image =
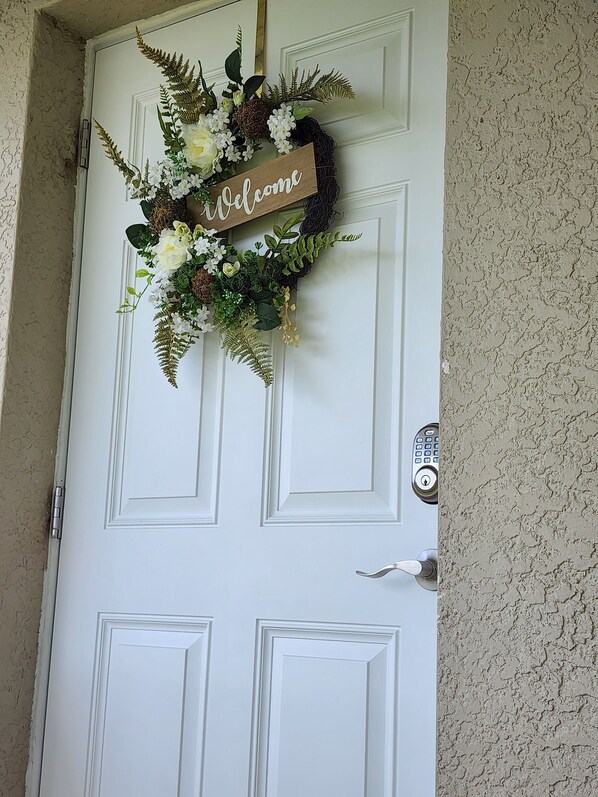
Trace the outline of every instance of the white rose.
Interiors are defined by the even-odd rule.
[[[184,154],[189,166],[198,168],[202,177],[210,177],[213,173],[220,153],[213,135],[208,126],[206,116],[200,116],[197,124],[182,125],[182,136],[184,143]]]
[[[190,240],[188,235],[181,236],[171,229],[166,229],[161,232],[159,241],[152,249],[156,265],[159,270],[163,272],[168,272],[176,270],[188,260],[191,256],[188,250]]]

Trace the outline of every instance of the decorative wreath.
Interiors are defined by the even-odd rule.
[[[224,62],[229,84],[219,100],[204,79],[201,61],[197,72],[182,55],[172,54],[148,46],[137,29],[137,41],[141,53],[160,68],[169,87],[161,86],[158,117],[165,145],[165,159],[150,167],[149,161],[142,170],[126,161],[107,131],[96,120],[95,124],[107,155],[121,172],[133,198],[139,198],[146,222],[129,227],[125,234],[146,265],[136,271],[136,279],[145,280],[144,288],[130,286],[118,313],[134,312],[146,290],[156,311],[154,344],[159,363],[169,383],[175,387],[179,361],[201,334],[217,330],[221,335],[223,348],[232,359],[246,363],[269,386],[273,379],[270,347],[262,332],[280,327],[285,344],[297,347],[299,336],[290,314],[296,309],[290,296],[299,279],[309,272],[317,256],[340,241],[354,241],[358,236],[328,232],[339,190],[335,177],[334,142],[311,115],[314,108],[301,104],[307,102],[325,103],[336,97],[349,99],[355,96],[348,79],[335,70],[321,75],[319,67],[307,73],[294,70],[289,81],[281,74],[278,87],[266,85],[262,93],[263,76],[256,74],[244,81],[241,75],[242,40],[239,28],[235,48]],[[234,175],[237,165],[250,160],[263,141],[272,142],[280,155],[311,142],[314,146],[318,192],[305,201],[303,213],[274,228],[254,248],[239,252],[214,231],[193,223],[186,203],[189,196],[207,206],[211,200],[207,189]],[[301,221],[298,233],[292,229]]]

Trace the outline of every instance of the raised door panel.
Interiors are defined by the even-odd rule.
[[[289,797],[342,795],[346,797],[361,797],[365,794],[389,797],[394,794],[394,751],[396,746],[399,630],[390,628],[262,621],[258,625],[258,656],[256,668],[253,769],[250,797]]]
[[[152,342],[154,335],[153,307],[145,294],[135,313],[119,314],[106,521],[108,527],[165,527],[209,525],[217,523],[217,501],[220,466],[220,424],[223,396],[223,356],[213,335],[197,342],[181,363],[178,379],[180,390],[176,390],[167,383],[159,367]],[[154,162],[161,158],[163,149],[156,109],[159,99],[158,84],[153,88],[132,95],[129,134],[130,160],[142,167],[146,160]],[[126,296],[128,285],[142,291],[145,279],[136,279],[135,274],[144,264],[125,240],[123,244],[121,275],[121,296]],[[214,78],[222,80],[222,70],[214,70]]]
[[[95,678],[85,797],[130,797],[135,794],[151,797],[163,797],[168,794],[184,797],[196,797],[201,789],[204,729],[211,619],[133,615],[104,615],[99,616],[95,666]]]
[[[281,70],[288,75],[296,68],[307,71],[320,65],[322,73],[337,70],[349,77],[356,96],[355,100],[348,102],[339,101],[318,110],[318,119],[340,145],[362,143],[408,131],[409,127],[411,83],[412,11],[405,11],[375,19],[287,46],[281,50]]]
[[[297,322],[301,337],[300,348],[287,350],[277,345],[277,377],[271,397],[263,505],[264,523],[395,523],[401,520],[398,486],[400,478],[400,440],[402,396],[402,310],[407,185],[399,184],[348,194],[340,205],[343,215],[339,231],[362,234],[360,241],[332,249],[299,288],[297,298]]]

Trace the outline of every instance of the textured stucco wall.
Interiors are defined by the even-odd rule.
[[[33,18],[22,0],[0,4],[0,29],[3,34],[0,38],[0,89],[0,389],[3,383],[9,320],[10,297],[12,288],[13,258],[18,205],[18,195],[26,113],[26,106],[29,77],[29,62],[33,31]]]
[[[0,420],[0,796],[22,796],[27,760],[43,570],[46,562],[49,495],[53,477],[64,363],[65,311],[68,301],[72,255],[75,162],[82,89],[83,50],[81,41],[58,27],[49,17],[24,13],[23,9],[13,5],[0,14],[0,28],[6,29],[9,15],[13,38],[1,36],[0,116],[3,168],[0,178],[0,272],[3,276],[0,292],[0,314],[4,380]]]
[[[595,797],[598,793],[598,642],[596,624],[598,597],[598,225],[598,5],[592,0],[524,1],[451,0],[446,178],[445,282],[443,337],[444,372],[442,392],[443,470],[439,555],[444,568],[440,596],[439,797]]]

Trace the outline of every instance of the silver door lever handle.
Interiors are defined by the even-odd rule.
[[[369,573],[361,571],[356,571],[356,575],[372,578],[380,578],[386,575],[393,570],[400,570],[415,577],[418,582],[423,588],[433,591],[437,590],[437,568],[438,566],[436,549],[428,549],[420,554],[418,559],[401,561],[390,564],[376,571]]]

